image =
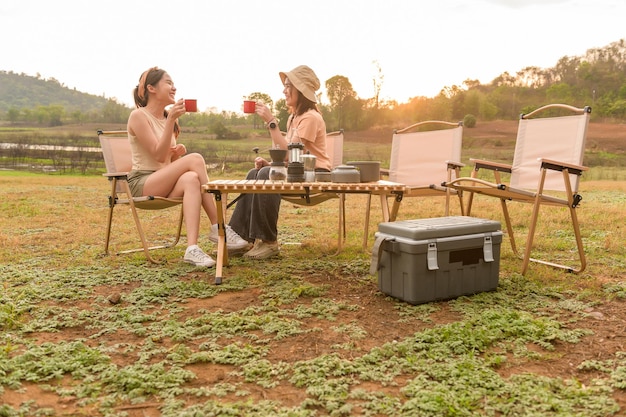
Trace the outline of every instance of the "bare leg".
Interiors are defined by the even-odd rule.
[[[200,207],[204,208],[212,225],[217,222],[216,206],[211,195],[202,192],[201,185],[209,181],[204,158],[199,154],[193,153],[177,160],[149,176],[144,186],[144,195],[155,195],[169,197],[183,197],[183,209],[189,245],[197,244],[200,222]]]

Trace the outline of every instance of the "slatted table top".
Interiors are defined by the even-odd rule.
[[[236,192],[236,193],[249,191],[260,192],[279,192],[285,194],[290,193],[297,194],[301,193],[332,192],[346,192],[379,194],[383,193],[387,194],[397,192],[405,192],[406,185],[388,181],[382,181],[362,183],[344,183],[322,182],[295,182],[264,180],[215,180],[203,185],[204,191]]]

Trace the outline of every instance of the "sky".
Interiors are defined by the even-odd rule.
[[[254,92],[268,94],[274,101],[284,97],[278,71],[288,71],[301,64],[309,65],[319,77],[324,93],[326,80],[336,75],[347,76],[359,98],[371,98],[375,95],[374,80],[382,76],[380,98],[403,103],[416,96],[434,97],[446,86],[461,85],[467,78],[486,84],[505,72],[513,74],[526,67],[551,68],[564,56],[583,56],[588,49],[601,48],[626,37],[626,1],[622,0],[291,0],[113,0],[99,1],[77,0],[21,0],[0,2],[0,70],[57,80],[69,88],[109,98],[133,107],[132,92],[143,70],[155,66],[165,69],[174,80],[178,98],[196,98],[200,110],[241,112],[243,98]]]

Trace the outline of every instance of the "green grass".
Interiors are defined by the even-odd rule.
[[[369,275],[370,254],[360,249],[365,196],[348,196],[348,238],[344,251],[335,255],[337,206],[333,201],[309,209],[283,204],[279,221],[282,257],[261,263],[232,258],[222,286],[213,286],[213,274],[180,262],[185,244],[155,253],[164,264],[149,265],[141,254],[102,256],[108,184],[96,167],[89,176],[0,171],[0,212],[0,416],[66,415],[81,416],[197,415],[278,416],[615,416],[625,414],[626,354],[621,344],[626,262],[624,219],[626,215],[626,172],[619,153],[598,151],[580,187],[584,200],[578,212],[589,265],[582,275],[573,275],[541,265],[532,265],[525,277],[519,274],[521,264],[503,238],[498,291],[412,306],[378,292],[376,277]],[[204,139],[203,133],[188,133],[184,143],[206,155],[212,178],[241,178],[251,165],[255,145],[268,157],[266,131],[246,139],[222,141]],[[542,224],[555,224],[557,231],[537,234],[537,254],[567,263],[576,259],[564,213],[547,210],[541,216]],[[366,143],[349,139],[344,146],[344,160],[378,160],[388,166],[389,143]],[[171,236],[175,224],[173,212],[141,213],[152,241],[165,241]],[[441,199],[404,199],[399,219],[441,216]],[[136,246],[136,232],[127,212],[116,213],[112,251]],[[463,155],[506,161],[513,155],[509,142],[475,148],[471,136]],[[502,220],[497,205],[479,196],[472,214]],[[512,206],[515,229],[524,234],[530,207]],[[369,245],[381,216],[378,201],[373,202]],[[121,294],[120,304],[109,303],[110,294]],[[212,248],[205,236],[200,245]]]
[[[369,253],[360,250],[363,198],[348,197],[348,240],[344,252],[334,256],[336,203],[305,209],[284,205],[281,211],[280,234],[283,247],[282,257],[260,263],[233,257],[222,286],[212,285],[212,274],[180,262],[184,245],[156,253],[166,264],[148,265],[142,254],[101,256],[108,184],[100,176],[66,176],[0,172],[0,181],[4,194],[0,224],[0,399],[0,416],[44,415],[125,416],[157,403],[162,416],[224,415],[291,416],[393,415],[400,416],[610,416],[623,414],[625,353],[617,347],[570,356],[571,372],[544,372],[544,366],[559,361],[566,351],[588,343],[598,347],[597,328],[589,325],[589,313],[612,308],[615,314],[623,314],[626,230],[622,227],[626,197],[624,182],[583,183],[584,205],[579,211],[590,266],[582,275],[573,275],[534,264],[525,278],[519,275],[520,264],[503,241],[499,290],[449,301],[412,306],[376,292],[376,278],[369,274]],[[575,258],[566,245],[571,234],[564,232],[538,238],[540,255]],[[401,207],[401,218],[438,216],[442,203],[408,198]],[[114,249],[128,247],[136,240],[131,220],[122,213],[115,225]],[[165,239],[174,226],[172,213],[148,213],[151,237]],[[516,209],[515,226],[522,231],[529,208]],[[491,205],[485,199],[476,201],[476,215],[489,214]],[[548,212],[542,220],[564,225],[563,215]],[[113,291],[122,294],[122,302],[115,306],[106,299]],[[372,318],[385,322],[384,332],[371,326]],[[236,308],[226,300],[248,300]],[[372,224],[380,220],[375,209]],[[614,323],[608,317],[600,326]]]

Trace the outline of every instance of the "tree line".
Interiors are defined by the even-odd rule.
[[[592,118],[613,121],[626,121],[626,41],[622,39],[605,47],[589,49],[583,56],[563,57],[552,68],[526,67],[514,74],[505,72],[486,85],[468,78],[462,85],[445,86],[436,97],[415,96],[404,103],[380,100],[379,93],[384,83],[384,75],[380,66],[373,79],[375,90],[374,97],[362,98],[355,92],[348,77],[341,75],[330,77],[324,84],[329,102],[320,105],[329,129],[364,130],[379,126],[401,126],[429,119],[456,121],[463,120],[479,120],[514,119],[544,104],[559,102],[581,107],[587,105],[593,108]],[[14,93],[1,91],[4,102],[0,101],[0,118],[10,123],[31,123],[41,125],[56,125],[93,122],[124,123],[132,110],[113,99],[88,95],[90,105],[73,106],[73,100],[86,100],[81,94],[66,88],[53,79],[53,86],[66,89],[63,104],[51,103],[28,108],[12,104],[7,106],[6,100]],[[220,113],[202,113],[187,115],[183,122],[188,126],[200,128],[221,138],[238,137],[236,127],[245,124],[261,129],[260,122],[256,116],[224,111]],[[274,102],[268,94],[253,91],[247,98],[263,101],[273,108],[280,121],[280,128],[285,129],[288,113],[284,98]],[[8,90],[6,85],[0,90]]]

